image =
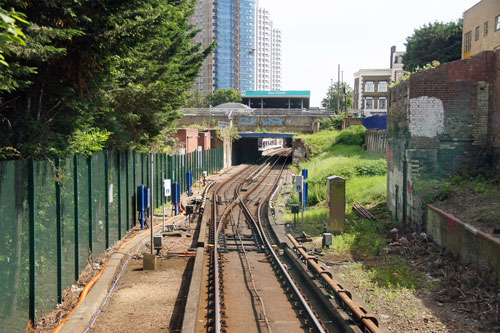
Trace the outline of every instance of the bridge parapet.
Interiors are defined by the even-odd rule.
[[[315,128],[314,124],[321,118],[336,115],[331,112],[314,112],[298,109],[269,109],[265,110],[253,109],[220,109],[212,108],[210,109],[182,109],[183,117],[178,124],[182,126],[203,125],[212,127],[216,127],[219,122],[232,123],[233,126],[237,127],[240,132],[247,131],[254,131],[259,128],[273,131],[288,132],[313,132]]]

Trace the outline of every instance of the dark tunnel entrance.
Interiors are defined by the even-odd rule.
[[[260,159],[267,151],[281,147],[291,147],[293,134],[275,133],[240,133],[240,138],[232,144],[232,165],[247,164],[258,164]]]

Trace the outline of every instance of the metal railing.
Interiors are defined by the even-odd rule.
[[[215,108],[181,108],[181,113],[186,116],[222,116],[226,117],[235,116],[275,116],[279,115],[284,116],[293,116],[324,117],[329,117],[336,116],[336,113],[331,111],[313,111],[305,109],[254,109],[250,108],[244,109],[227,109],[223,108],[219,109]]]

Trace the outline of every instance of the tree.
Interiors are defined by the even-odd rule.
[[[240,103],[242,100],[241,93],[236,90],[232,88],[224,88],[226,89],[221,89],[214,92],[206,96],[206,99],[209,105],[214,106],[216,106],[224,103],[233,102]]]
[[[28,22],[23,19],[24,14],[20,13],[17,13],[13,10],[9,12],[0,7],[0,65],[8,66],[8,64],[5,60],[3,53],[8,52],[7,45],[10,43],[16,43],[21,45],[25,45],[24,39],[24,35],[22,31],[16,24],[17,22],[28,24]]]
[[[341,82],[340,85],[340,108],[339,112],[342,112],[352,108],[353,102],[352,89],[347,82]],[[329,110],[337,110],[337,96],[338,96],[337,92],[338,82],[333,82],[328,89],[327,96],[323,99],[321,103],[322,107],[324,107]]]
[[[208,108],[209,104],[206,97],[208,97],[201,92],[202,91],[196,90],[188,96],[187,101],[185,107],[190,108]]]
[[[462,19],[459,20],[446,23],[441,22],[429,23],[418,29],[415,29],[413,35],[406,37],[406,52],[403,56],[404,70],[412,72],[418,67],[421,67],[433,61],[444,63],[460,59],[461,57],[462,33]]]
[[[87,148],[81,140],[90,136],[104,138],[109,134],[108,147],[123,149],[144,149],[154,143],[164,141],[164,134],[172,129],[179,116],[178,109],[185,104],[187,93],[198,74],[204,60],[214,47],[202,50],[200,44],[193,45],[192,41],[197,32],[187,21],[194,10],[194,0],[112,0],[106,1],[40,0],[27,2],[23,0],[4,0],[5,5],[24,12],[31,25],[25,30],[26,46],[22,47],[11,44],[6,58],[10,67],[0,65],[0,147],[12,147],[21,153],[23,157],[64,155]]]

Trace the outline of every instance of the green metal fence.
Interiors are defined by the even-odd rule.
[[[78,156],[47,161],[21,160],[0,162],[0,282],[0,332],[24,331],[29,320],[37,319],[53,310],[57,303],[61,303],[63,290],[73,284],[87,264],[90,253],[95,259],[137,223],[134,196],[136,187],[141,184],[150,186],[150,173],[149,155],[133,152],[103,151],[89,158]],[[180,155],[156,154],[154,172],[154,207],[160,207],[164,202],[161,186],[163,177],[181,184],[182,192],[186,191],[186,171],[192,171],[194,181],[200,179],[204,170],[211,174],[223,168],[223,150],[219,148]]]

